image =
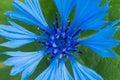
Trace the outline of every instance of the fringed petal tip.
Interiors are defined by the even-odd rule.
[[[58,60],[54,60],[47,69],[38,76],[35,80],[49,80],[47,79],[52,80],[54,79],[59,80],[97,80],[95,79],[99,80],[103,80],[103,78],[98,74],[94,71],[80,64],[76,61],[75,62],[74,58],[71,58],[70,62],[71,61],[72,68],[74,73],[74,79],[69,73],[69,72],[66,67],[64,60],[60,60],[59,66],[58,64]]]
[[[9,40],[8,42],[2,43],[1,42],[0,46],[2,46],[10,48],[17,48],[29,43],[33,42],[35,39],[39,39],[40,40],[44,38],[42,37],[41,37],[27,30],[14,22],[8,18],[8,22],[12,25],[11,26],[5,25],[0,25],[0,36],[1,36]]]
[[[42,28],[43,29],[49,32],[49,28],[47,23],[46,22],[42,13],[41,6],[40,8],[39,0],[25,0],[25,3],[24,3],[19,0],[13,0],[13,4],[14,8],[18,11],[9,11],[5,13],[4,14],[12,18],[20,21],[30,25],[35,25]]]
[[[76,10],[74,19],[73,24],[73,28],[75,28],[75,26],[80,26],[78,27],[82,30],[97,30],[102,28],[106,23],[106,20],[105,22],[104,18],[108,13],[110,10],[109,6],[107,5],[109,5],[109,1],[107,1],[104,5],[100,6],[101,0],[97,0],[97,1],[95,0],[92,2],[88,0],[84,1],[85,0],[80,1],[82,0],[78,0],[76,7]]]
[[[58,59],[54,59],[47,69],[38,76],[35,80],[55,80],[53,79],[60,80],[73,80],[72,76],[70,75],[66,67],[64,60],[60,60],[60,62],[58,65]]]
[[[120,21],[120,20],[117,20],[111,23],[109,24],[111,25],[109,25],[103,29],[99,31],[99,32],[92,36],[84,40],[82,40],[81,39],[80,44],[88,47],[96,52],[103,57],[108,57],[117,58],[117,56],[112,50],[111,52],[111,48],[113,48],[119,45],[120,44],[120,40],[117,40],[112,38],[117,31],[118,29],[119,28],[114,25],[117,25]]]
[[[3,52],[5,53],[2,53],[7,55],[14,56],[10,58],[5,61],[4,62],[5,65],[9,66],[13,66],[12,70],[11,71],[10,75],[14,76],[20,73],[22,73],[22,79],[20,80],[27,80],[27,79],[31,74],[32,76],[32,74],[35,70],[37,66],[41,60],[44,56],[44,51],[34,52],[22,52],[19,51],[15,52]]]
[[[77,0],[71,1],[73,0],[54,0],[54,2],[60,14],[61,18],[64,24],[64,20],[66,22],[72,10],[75,6],[77,2]]]
[[[91,69],[88,68],[80,64],[76,61],[73,59],[71,59],[71,63],[74,75],[75,80],[104,80],[101,76]]]
[[[54,61],[53,60],[49,67],[44,71],[35,80],[53,80],[58,77],[56,77],[57,76],[56,71],[58,67],[58,60],[56,59]],[[56,75],[56,76],[55,76]]]

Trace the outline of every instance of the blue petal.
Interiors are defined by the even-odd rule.
[[[84,30],[97,30],[101,28],[102,26],[103,28],[103,24],[104,25],[109,21],[105,21],[104,18],[108,13],[109,11],[109,6],[108,8],[109,1],[104,4],[103,6],[99,7],[101,2],[101,0],[92,0],[94,1],[86,0],[78,0],[77,4],[76,11],[73,23],[71,30],[75,27],[78,26],[79,26],[79,29]]]
[[[81,39],[80,44],[86,46],[90,48],[96,52],[103,57],[112,57],[116,58],[117,57],[116,53],[115,55],[114,52],[111,51],[110,48],[116,47],[120,42],[119,40],[112,39],[113,36],[118,29],[118,27],[111,27],[117,24],[119,21],[120,23],[120,20],[115,20],[117,21],[113,22],[107,27],[100,31],[94,35],[88,38],[89,39],[82,40]]]
[[[20,13],[20,12],[9,11],[5,13],[6,15],[11,17],[11,18],[19,20],[26,23],[26,24],[39,25],[41,25],[33,19],[31,19],[28,17],[26,17],[26,15]]]
[[[70,75],[66,67],[64,60],[60,60],[60,62],[58,72],[58,79],[56,80],[73,80],[72,76]]]
[[[17,75],[17,74],[22,72],[22,79],[20,80],[26,80],[35,70],[37,66],[41,60],[44,56],[44,51],[40,51],[38,52],[6,52],[2,54],[4,54],[12,56],[15,56],[13,57],[8,59],[3,63],[6,65],[10,66],[14,66],[11,71],[11,75]]]
[[[17,48],[29,43],[34,42],[31,40],[14,40],[10,41],[0,44],[0,46],[2,46],[12,48]]]
[[[26,44],[33,42],[34,40],[39,39],[39,40],[43,39],[43,38],[27,30],[13,22],[9,20],[9,24],[10,22],[11,26],[4,25],[0,25],[0,36],[2,36],[9,40],[10,40],[10,41],[0,44],[0,46],[3,46],[11,48],[17,48]]]
[[[103,80],[103,78],[94,71],[80,64],[76,61],[73,59],[71,59],[71,63],[74,75],[75,80]]]
[[[16,19],[28,24],[35,25],[42,28],[46,30],[48,30],[48,28],[49,28],[47,23],[46,22],[44,18],[40,7],[39,2],[38,0],[25,0],[25,4],[21,2],[18,0],[14,0],[13,3],[13,5],[17,11],[9,11],[5,13],[6,15],[12,17],[10,18]]]
[[[55,3],[59,12],[62,19],[62,21],[67,21],[68,18],[71,12],[77,1],[77,0],[72,1],[74,0],[54,0]]]
[[[32,55],[36,54],[33,52],[24,52],[18,51],[14,52],[10,51],[12,52],[5,52],[1,54],[3,54],[16,57],[22,57]]]
[[[28,66],[22,73],[22,79],[20,80],[27,80],[27,79],[31,74],[32,76],[32,74],[35,70],[36,69],[38,64],[39,64],[40,60],[40,58],[39,58],[35,60],[34,60],[31,65]],[[38,56],[40,56],[39,54]],[[42,55],[42,57],[43,57],[43,56]]]
[[[58,78],[58,76],[55,75],[57,75],[56,72],[58,68],[58,61],[59,60],[55,59],[46,70],[39,75],[35,80],[53,80],[57,78]],[[59,78],[60,78],[61,77],[59,77]]]
[[[58,66],[58,61],[59,60],[55,59],[46,70],[39,75],[35,80],[55,80],[53,79],[60,80],[73,80],[72,76],[70,75],[65,65],[65,64],[64,60],[60,60],[59,69]]]

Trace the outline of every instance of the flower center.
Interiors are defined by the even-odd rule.
[[[64,33],[59,32],[59,29],[58,31],[55,35],[54,33],[50,38],[51,42],[50,46],[51,44],[53,48],[57,48],[57,49],[62,51],[63,52],[69,51],[73,50],[71,49],[74,45],[75,47],[75,40],[67,35],[67,33],[63,32]]]
[[[69,36],[68,35],[66,32],[61,32],[63,31],[59,28],[56,29],[58,30],[53,31],[53,32],[48,39],[49,39],[47,43],[48,43],[50,49],[52,49],[51,53],[51,57],[52,55],[53,57],[57,55],[61,58],[65,57],[70,54],[75,50],[76,44],[76,40],[73,38]]]
[[[40,42],[41,46],[43,43],[44,46],[41,47],[45,47],[46,49],[50,49],[49,58],[50,59],[57,57],[61,58],[65,58],[69,55],[71,55],[75,52],[81,53],[80,51],[76,50],[76,46],[77,48],[78,46],[77,38],[74,37],[81,31],[79,30],[77,31],[71,35],[69,35],[70,21],[68,21],[68,25],[64,25],[64,29],[63,27],[63,23],[62,25],[59,25],[58,19],[56,14],[55,20],[56,18],[55,24],[54,22],[53,26],[51,30],[51,33],[46,33],[48,36],[46,41],[41,43],[41,40]]]

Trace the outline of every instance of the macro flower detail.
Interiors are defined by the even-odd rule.
[[[40,44],[39,51],[27,52],[18,51],[4,52],[0,54],[2,54],[8,55],[12,57],[8,59],[3,63],[8,66],[13,66],[10,75],[14,76],[20,73],[22,73],[22,75],[21,80],[26,80],[33,74],[41,60],[42,60],[45,55],[47,58],[46,60],[51,64],[40,74],[38,76],[35,80],[103,80],[103,78],[93,70],[89,68],[84,66],[77,61],[75,53],[82,54],[84,53],[78,48],[81,46],[85,46],[91,49],[101,56],[104,57],[111,57],[116,58],[117,56],[114,52],[109,49],[116,47],[118,44],[119,46],[120,41],[112,38],[118,29],[117,25],[120,21],[120,20],[118,20],[111,22],[107,20],[104,19],[110,10],[109,3],[111,2],[107,1],[104,5],[100,6],[101,0],[92,0],[94,1],[88,0],[54,0],[54,2],[58,10],[59,14],[55,14],[55,21],[53,21],[53,25],[52,26],[48,25],[42,13],[41,6],[40,8],[39,0],[25,0],[25,2],[24,3],[18,0],[14,0],[13,3],[14,8],[15,7],[16,11],[9,11],[5,13],[6,16],[20,21],[27,24],[31,25],[35,25],[39,29],[39,33],[41,33],[41,35],[36,34],[27,30],[21,26],[12,21],[13,20],[8,19],[9,24],[11,25],[0,25],[0,36],[1,36],[9,40],[8,42],[1,43],[0,46],[2,46],[10,48],[18,48],[29,43],[34,42]],[[93,35],[84,39],[80,39],[82,33],[88,30],[93,30],[97,32]],[[71,67],[73,71],[73,75],[71,75],[71,74],[67,67],[66,62],[66,61],[70,61]],[[75,9],[75,12],[73,21],[68,19],[73,9]],[[59,21],[59,16],[60,14],[61,21]]]
[[[40,61],[44,56],[44,51],[34,52],[23,52],[17,51],[19,52],[6,52],[3,54],[9,55],[14,57],[8,59],[3,63],[6,64],[8,66],[14,66],[11,71],[10,75],[15,76],[13,75],[17,75],[17,74],[22,72],[22,76],[21,80],[26,80],[28,77],[29,76],[32,74],[39,63]]]
[[[43,38],[25,29],[17,24],[10,20],[8,20],[11,25],[12,26],[5,25],[1,25],[0,30],[0,35],[4,37],[10,41],[0,44],[0,46],[3,46],[11,48],[17,48],[24,45],[32,42],[36,39],[42,40]]]

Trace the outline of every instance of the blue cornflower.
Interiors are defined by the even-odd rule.
[[[10,41],[0,44],[0,46],[3,46],[11,48],[17,48],[32,42],[36,42],[40,44],[40,48],[39,51],[31,52],[23,52],[19,51],[7,52],[2,53],[13,57],[8,59],[3,63],[8,66],[13,66],[12,70],[10,74],[12,75],[16,75],[22,72],[22,76],[21,80],[27,80],[28,77],[31,76],[44,56],[45,56],[49,57],[47,59],[50,63],[49,67],[38,76],[35,80],[103,80],[103,78],[94,71],[84,66],[75,60],[76,58],[74,54],[77,53],[79,54],[83,52],[77,48],[80,46],[85,46],[91,49],[103,57],[111,57],[115,58],[118,56],[113,52],[109,49],[115,47],[119,44],[119,40],[113,39],[112,38],[116,31],[117,31],[118,27],[114,27],[120,20],[115,20],[117,21],[112,22],[105,20],[104,19],[104,18],[108,13],[110,9],[109,5],[109,1],[107,1],[104,5],[100,6],[101,0],[92,0],[94,1],[88,0],[54,0],[54,2],[60,14],[61,20],[61,22],[59,22],[58,16],[56,13],[55,22],[53,22],[53,26],[49,26],[44,18],[41,10],[40,5],[38,0],[25,0],[25,3],[21,2],[18,0],[14,0],[13,3],[14,8],[15,7],[16,11],[9,11],[5,13],[8,16],[28,24],[38,26],[39,30],[39,32],[43,35],[38,35],[27,30],[22,27],[9,19],[8,18],[8,22],[12,25],[0,25],[0,35],[9,40]],[[85,39],[79,39],[82,32],[86,31],[88,30],[94,30],[98,31],[97,33]],[[65,63],[69,60],[70,61],[73,72],[74,75],[72,77],[68,70]],[[75,9],[75,13],[73,22],[69,21],[68,18],[74,7]]]

